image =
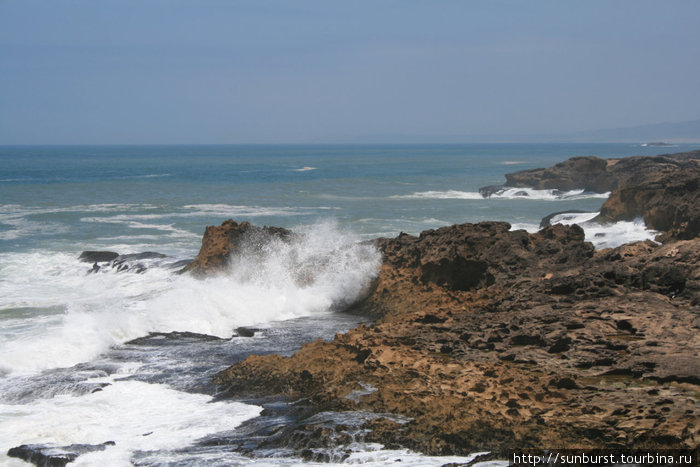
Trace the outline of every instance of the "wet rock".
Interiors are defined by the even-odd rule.
[[[83,262],[91,263],[108,262],[112,261],[118,257],[119,257],[119,253],[108,251],[83,251],[80,255],[78,259]]]
[[[601,208],[598,220],[602,222],[630,221],[641,216],[648,228],[665,232],[661,239],[665,241],[676,239],[685,240],[695,238],[700,234],[700,162],[694,167],[687,167],[663,170],[647,174],[640,178],[632,179],[613,192]]]
[[[180,340],[201,341],[219,341],[224,339],[212,335],[190,332],[173,331],[168,333],[158,332],[154,332],[150,333],[146,336],[133,339],[125,343],[128,345],[161,345],[165,342],[171,342]]]
[[[81,444],[76,444],[65,446],[54,446],[37,444],[23,445],[9,449],[7,456],[18,458],[40,467],[62,467],[73,461],[83,454],[91,452],[104,450],[106,447],[115,445],[113,441],[108,441],[99,445]]]
[[[372,439],[432,454],[465,454],[485,449],[505,456],[513,446],[684,448],[696,446],[700,441],[698,401],[700,365],[700,318],[696,315],[700,299],[700,239],[679,240],[662,246],[648,241],[596,252],[578,226],[552,225],[535,234],[511,230],[505,222],[456,225],[374,242],[383,254],[383,265],[370,293],[357,309],[377,317],[373,326],[361,326],[328,342],[318,341],[306,344],[291,357],[253,355],[217,374],[214,380],[229,394],[258,392],[305,399],[317,407],[401,414],[411,419],[399,429],[395,424],[377,422]],[[695,163],[689,158],[662,157],[657,160],[606,161],[606,172],[615,166],[646,170],[656,163],[671,166]],[[377,390],[354,400],[347,398],[365,383]],[[673,400],[675,404],[654,405],[660,396]],[[655,393],[649,385],[668,383]]]
[[[240,337],[253,337],[258,330],[256,329],[249,328],[243,327],[239,327],[235,329],[235,334]]]
[[[556,216],[564,214],[571,214],[584,213],[588,211],[577,210],[573,209],[575,210],[560,211],[552,213],[548,215],[541,219],[539,226],[540,229],[544,228],[551,225],[551,220]]]

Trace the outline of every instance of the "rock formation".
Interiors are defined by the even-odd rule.
[[[543,184],[527,183],[536,188],[615,190],[601,216],[611,220],[639,216],[677,240],[663,245],[649,241],[596,251],[578,226],[551,225],[534,234],[510,230],[510,224],[499,222],[457,225],[375,242],[383,254],[383,264],[370,294],[355,307],[377,318],[371,326],[363,325],[329,342],[317,341],[305,345],[292,357],[253,355],[216,375],[214,381],[230,394],[265,394],[304,398],[319,407],[404,415],[409,422],[380,417],[369,420],[367,440],[380,442],[389,447],[404,446],[432,454],[461,454],[489,450],[503,456],[512,448],[572,447],[581,448],[694,448],[700,441],[700,240],[697,236],[697,153],[603,162],[588,158],[567,161],[572,174],[585,166],[593,172],[571,185],[563,172],[555,177],[539,174]],[[215,239],[230,241],[227,232],[239,225],[227,220],[228,226],[208,228],[200,255],[212,264],[211,254],[230,255],[231,249],[211,246]]]
[[[605,193],[653,173],[680,171],[700,167],[700,150],[683,153],[670,154],[655,156],[639,156],[616,159],[603,159],[593,156],[574,157],[551,167],[527,170],[517,172],[505,175],[506,179],[505,187],[547,189],[566,191],[581,189],[587,192]],[[490,186],[479,189],[483,196],[488,196],[503,187]]]
[[[691,239],[697,237],[700,232],[700,163],[696,166],[683,169],[672,169],[648,173],[633,180],[629,180],[613,192],[601,208],[599,217],[595,220],[602,222],[611,222],[623,220],[632,220],[639,217],[643,218],[647,228],[665,232],[660,239],[664,241],[675,239]]]
[[[248,248],[260,248],[272,238],[279,238],[283,240],[291,240],[292,232],[284,228],[272,227],[258,227],[246,222],[238,223],[230,218],[219,226],[208,226],[205,231],[200,250],[195,260],[183,268],[180,272],[188,272],[198,275],[223,271],[227,265],[232,254],[239,252],[244,245]]]
[[[402,445],[433,454],[465,453],[488,449],[504,454],[508,448],[545,446],[610,447],[694,447],[700,440],[699,410],[696,406],[700,379],[700,315],[700,247],[698,239],[660,246],[650,241],[597,252],[583,240],[583,231],[576,226],[551,226],[535,234],[510,230],[507,223],[462,224],[422,233],[418,238],[408,235],[376,241],[385,258],[376,286],[363,305],[367,311],[381,317],[371,326],[362,326],[330,341],[309,343],[289,359],[276,355],[252,356],[217,375],[214,381],[232,392],[253,392],[311,398],[316,404],[341,409],[359,409],[400,414],[413,419],[405,425],[377,418],[368,424],[374,439],[388,445]],[[377,388],[360,397],[349,396],[366,387]]]

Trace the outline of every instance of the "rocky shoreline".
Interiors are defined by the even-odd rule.
[[[547,189],[581,189],[612,193],[598,216],[601,222],[643,217],[648,226],[663,232],[660,244],[649,241],[596,251],[579,226],[551,225],[534,234],[510,230],[510,224],[499,222],[456,225],[374,242],[384,258],[377,280],[355,309],[376,317],[374,324],[359,327],[328,342],[310,342],[291,357],[254,355],[216,375],[215,382],[228,394],[263,394],[305,398],[317,407],[396,414],[408,417],[408,422],[379,417],[367,422],[367,440],[391,446],[404,446],[429,454],[466,454],[487,449],[499,456],[514,448],[614,447],[619,448],[696,448],[700,441],[700,258],[698,181],[700,177],[700,151],[675,155],[619,159],[575,158],[550,168],[507,175],[507,185]],[[252,234],[258,244],[268,237],[292,235],[287,231],[227,221],[220,227],[208,227],[200,254],[188,268],[200,275],[219,269],[236,250],[238,239]]]

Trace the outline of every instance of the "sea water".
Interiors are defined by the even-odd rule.
[[[77,458],[77,465],[144,465],[301,465],[305,462],[281,451],[242,454],[237,449],[204,447],[210,437],[241,438],[242,428],[279,421],[259,416],[263,406],[244,400],[212,399],[217,390],[209,381],[214,373],[252,353],[293,353],[302,343],[319,338],[328,339],[357,325],[363,318],[339,312],[359,296],[377,274],[381,257],[365,239],[420,231],[457,223],[499,220],[536,232],[541,218],[553,212],[584,211],[555,217],[552,222],[579,223],[598,248],[655,236],[639,221],[602,226],[591,221],[606,198],[606,194],[517,189],[484,199],[478,192],[480,186],[503,184],[506,172],[548,166],[578,154],[614,157],[689,150],[695,147],[659,148],[628,144],[494,144],[490,145],[328,146],[124,146],[0,147],[0,463],[21,466],[23,462],[4,456],[9,448],[23,444],[61,445],[115,443]],[[302,234],[289,244],[274,241],[264,251],[238,258],[225,275],[203,280],[176,274],[178,262],[196,256],[205,225],[217,225],[227,219],[292,228]],[[345,463],[378,465],[399,460],[405,465],[439,465],[465,458],[434,458],[360,442],[346,449]],[[106,268],[89,274],[92,265],[77,261],[81,250],[109,250],[124,254],[152,251],[164,255],[140,261],[141,273]],[[252,337],[235,336],[234,329],[245,325],[255,330]]]

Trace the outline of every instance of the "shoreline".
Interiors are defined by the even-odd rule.
[[[695,219],[681,219],[673,209],[664,210],[675,213],[661,244],[646,241],[595,251],[578,226],[551,225],[534,234],[510,230],[510,224],[496,222],[456,225],[423,232],[418,238],[406,234],[374,241],[383,254],[382,268],[370,294],[356,307],[379,318],[372,325],[359,327],[328,342],[307,343],[293,357],[252,356],[216,375],[214,381],[228,392],[247,391],[307,398],[318,406],[404,415],[412,420],[404,425],[379,418],[367,423],[371,439],[387,446],[403,446],[429,455],[466,454],[487,450],[504,456],[508,449],[545,447],[694,448],[700,440],[696,403],[700,370],[698,325],[700,242],[694,233]],[[645,192],[645,184],[671,180],[679,173],[651,170],[637,186],[623,181],[620,189]],[[644,216],[646,205],[634,205],[621,215],[633,213]],[[656,204],[667,204],[676,200],[667,198]],[[621,190],[613,190],[608,202]]]

